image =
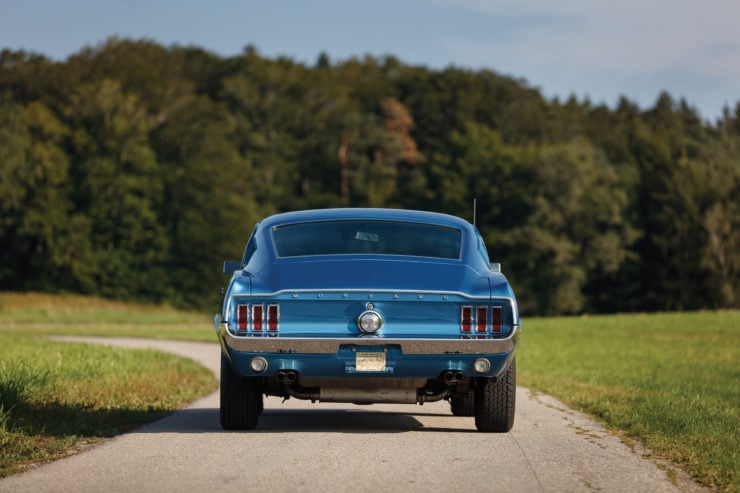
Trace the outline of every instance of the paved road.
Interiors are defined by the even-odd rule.
[[[276,397],[267,398],[258,429],[250,432],[223,432],[218,425],[218,396],[217,392],[164,419],[70,457],[0,480],[0,492],[171,492],[234,491],[299,492],[392,491],[407,492],[462,491],[532,492],[627,491],[663,492],[700,490],[692,482],[682,479],[672,484],[666,473],[591,420],[547,396],[534,396],[520,387],[517,396],[517,414],[514,429],[508,434],[477,434],[472,418],[453,417],[446,402],[418,405],[372,405],[314,404],[293,399],[284,403]],[[116,346],[154,348],[190,357],[218,373],[219,348],[214,344],[128,339],[103,339]]]

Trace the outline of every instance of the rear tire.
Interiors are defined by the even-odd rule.
[[[262,408],[263,398],[260,387],[254,379],[241,377],[234,373],[228,358],[222,352],[221,357],[220,396],[220,424],[224,430],[250,430],[256,427],[259,415]]]
[[[462,416],[469,417],[475,415],[475,398],[473,390],[470,390],[464,394],[453,394],[450,399],[451,411],[454,416]]]
[[[516,359],[514,358],[505,372],[498,379],[489,379],[482,382],[476,387],[475,398],[475,423],[478,430],[484,432],[491,432],[504,433],[510,431],[514,422],[516,390]]]

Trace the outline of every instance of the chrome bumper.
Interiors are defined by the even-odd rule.
[[[235,337],[227,329],[225,324],[220,324],[219,335],[223,344],[234,351],[253,353],[289,353],[312,354],[335,354],[339,352],[340,346],[373,347],[400,346],[403,354],[427,355],[436,354],[495,354],[508,353],[514,350],[521,334],[520,326],[515,326],[510,337],[503,339],[401,339],[357,337],[353,338],[302,338],[280,337]]]

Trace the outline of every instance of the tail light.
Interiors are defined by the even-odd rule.
[[[278,331],[279,315],[279,310],[277,304],[272,304],[267,306],[267,324],[269,332],[274,332]]]
[[[492,329],[493,333],[498,334],[502,333],[503,329],[503,311],[502,307],[498,306],[497,307],[493,307],[492,312]]]
[[[472,329],[472,316],[473,310],[471,306],[463,306],[461,310],[461,331],[464,333],[470,333]]]
[[[256,336],[260,336],[266,331],[271,335],[277,335],[279,328],[279,304],[271,304],[266,306],[262,304],[255,304],[251,305],[245,304],[238,304],[236,311],[236,328],[235,335],[239,335],[244,336],[250,334]]]
[[[476,316],[476,333],[485,333],[487,330],[487,317],[488,311],[487,306],[478,306]]]
[[[264,312],[263,305],[259,304],[255,304],[252,308],[252,330],[256,332],[261,332],[263,329],[263,316]]]
[[[485,337],[489,332],[496,335],[502,334],[504,329],[503,322],[503,307],[499,306],[477,305],[479,306],[465,306],[461,307],[461,331],[465,337],[469,336],[473,331],[480,337]],[[489,315],[489,308],[490,310],[490,318]]]
[[[238,332],[246,332],[248,328],[248,321],[249,305],[238,305],[237,310],[237,326]]]

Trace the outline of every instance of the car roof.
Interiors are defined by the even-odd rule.
[[[338,220],[381,220],[404,221],[428,223],[465,229],[472,227],[469,222],[455,216],[441,213],[413,210],[378,208],[333,208],[331,209],[321,209],[297,211],[282,213],[267,217],[262,222],[262,226],[270,228],[282,225],[303,222]]]

